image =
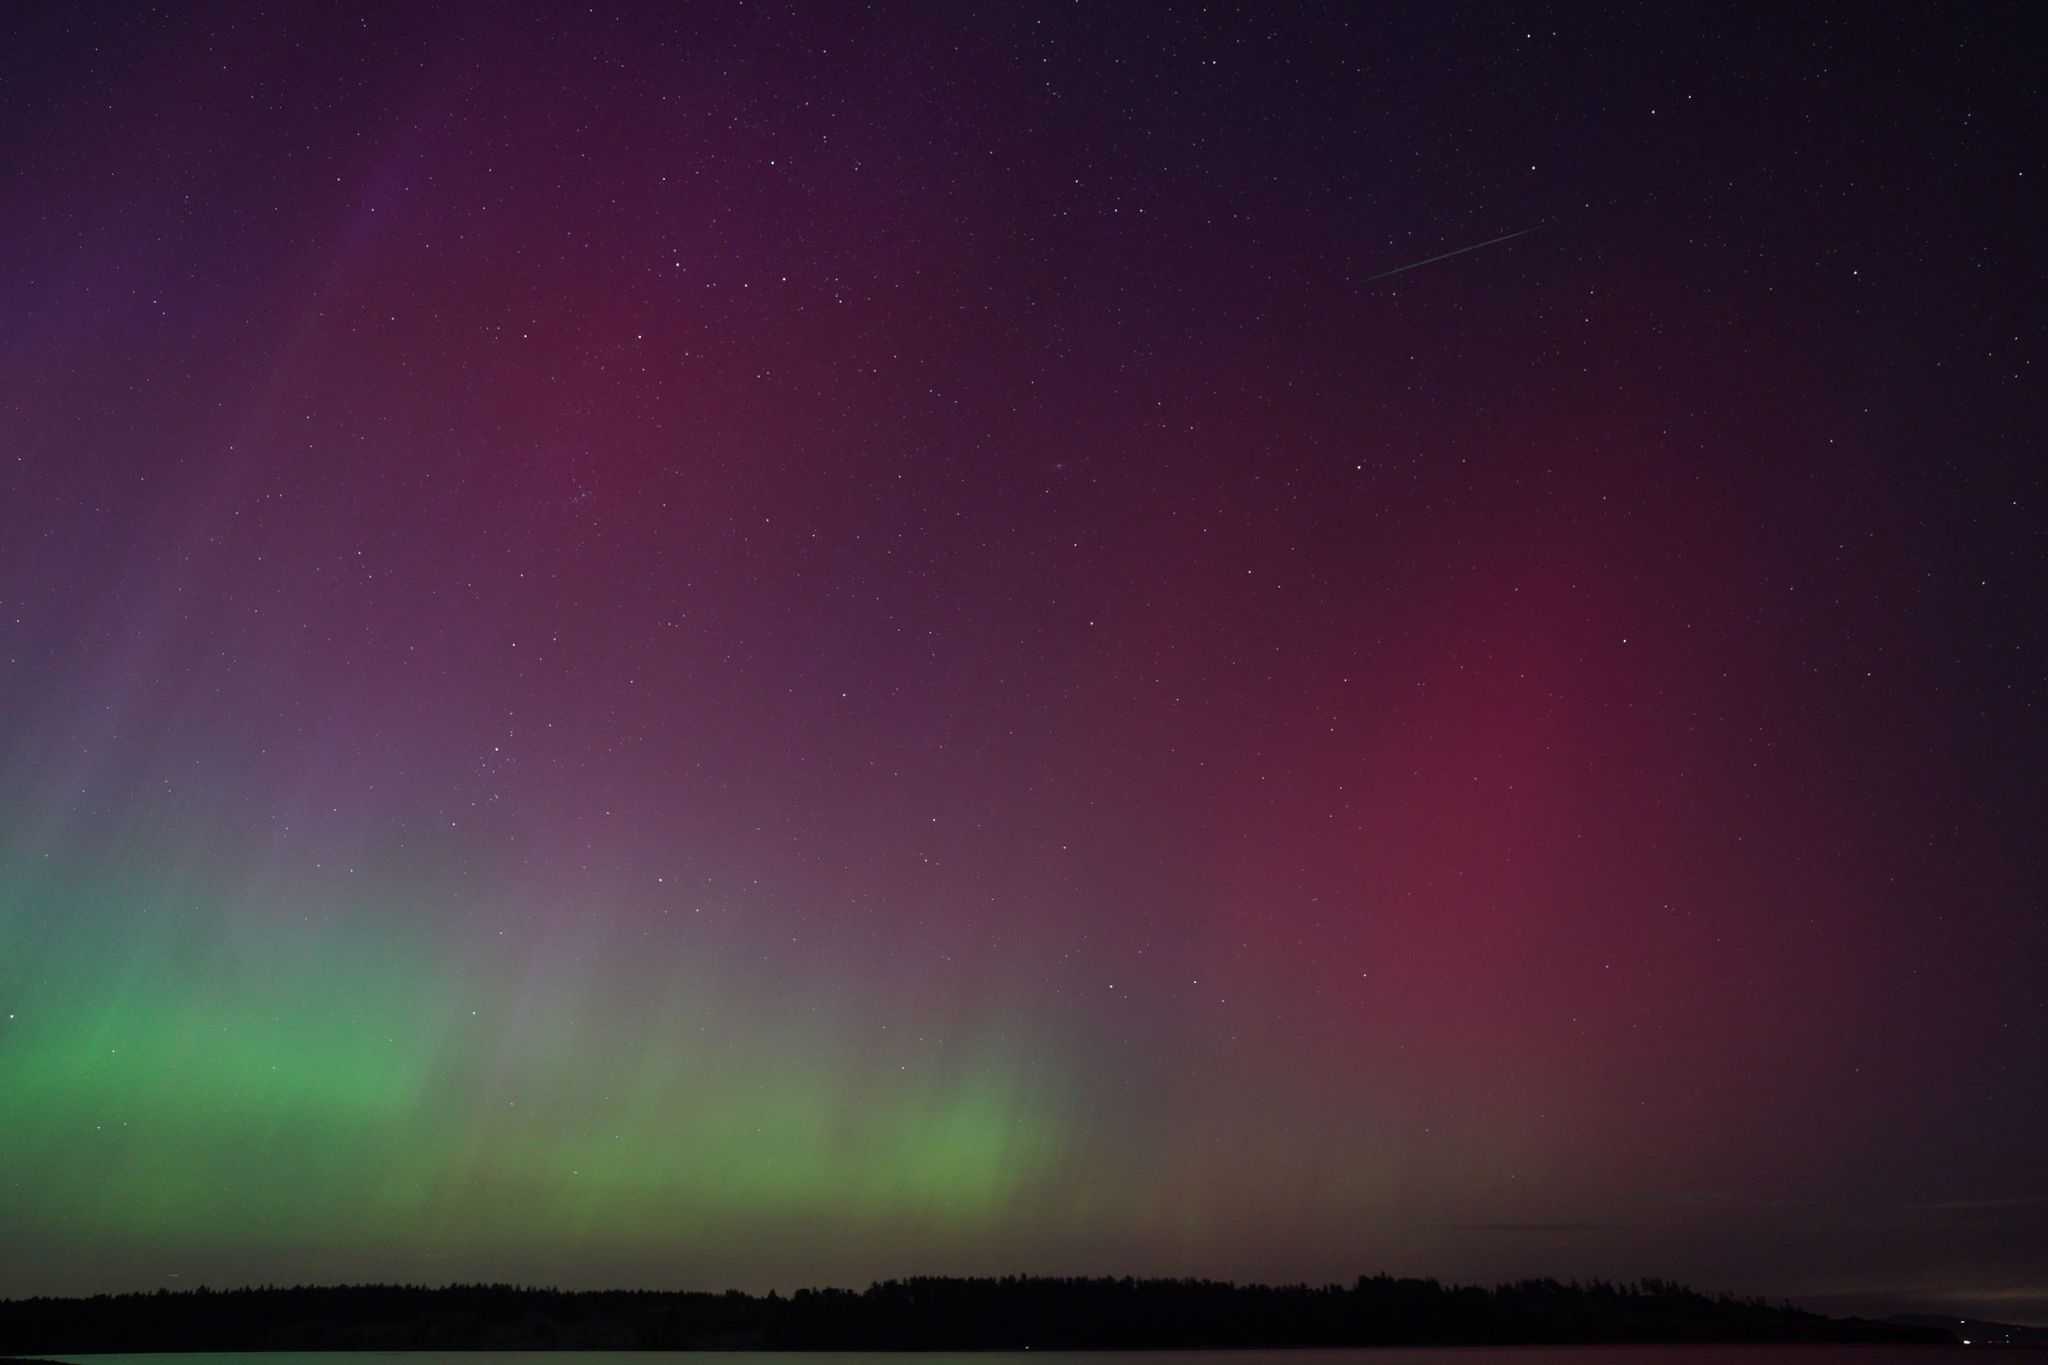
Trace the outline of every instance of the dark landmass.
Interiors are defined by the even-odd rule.
[[[1884,1323],[1937,1328],[1961,1340],[1975,1344],[2026,1346],[2048,1346],[2048,1328],[2036,1327],[1930,1314],[1900,1314],[1884,1318]]]
[[[1845,1342],[1944,1343],[1954,1339],[1946,1326],[1835,1319],[1754,1299],[1712,1297],[1654,1278],[1624,1285],[1529,1280],[1490,1289],[1380,1276],[1345,1286],[1239,1286],[1211,1281],[1008,1277],[1001,1279],[926,1278],[876,1284],[865,1291],[799,1290],[794,1295],[652,1291],[567,1292],[501,1286],[205,1289],[73,1299],[38,1298],[0,1302],[0,1354],[274,1350],[709,1349],[893,1350],[1276,1347],[1460,1344]]]

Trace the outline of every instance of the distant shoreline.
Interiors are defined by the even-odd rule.
[[[1956,1339],[1940,1327],[1833,1318],[1759,1300],[1707,1295],[1668,1281],[1566,1283],[1532,1279],[1486,1289],[1380,1275],[1344,1285],[1237,1285],[1210,1281],[1020,1277],[997,1279],[922,1278],[878,1283],[863,1291],[806,1288],[791,1295],[665,1291],[561,1291],[492,1285],[251,1288],[0,1301],[0,1347],[22,1359],[58,1355],[210,1351],[603,1350],[1048,1350],[1788,1343],[1937,1344]]]

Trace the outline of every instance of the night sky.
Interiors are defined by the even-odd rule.
[[[10,6],[0,34],[0,1294],[360,1279],[767,1289],[922,1273],[1132,1273],[1260,1279],[1659,1275],[1846,1312],[1933,1308],[2048,1322],[2048,726],[2041,45],[2027,5],[1664,6],[500,5]]]

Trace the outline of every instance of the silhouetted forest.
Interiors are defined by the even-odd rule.
[[[926,1349],[1304,1347],[1428,1344],[1760,1342],[1939,1342],[1953,1339],[1939,1329],[1834,1319],[1753,1299],[1708,1296],[1655,1278],[1622,1285],[1529,1280],[1487,1289],[1381,1276],[1342,1286],[1241,1286],[1213,1281],[1012,1277],[997,1279],[922,1278],[876,1284],[864,1291],[799,1289],[794,1295],[655,1291],[568,1292],[507,1286],[262,1288],[0,1301],[0,1354],[263,1350],[654,1349]]]

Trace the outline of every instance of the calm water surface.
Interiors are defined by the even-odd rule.
[[[1950,1358],[1942,1348],[1903,1346],[1754,1346],[1447,1347],[1322,1350],[1315,1351],[878,1353],[664,1352],[366,1352],[212,1353],[56,1356],[50,1359],[96,1365],[198,1365],[212,1360],[240,1365],[400,1365],[423,1365],[443,1361],[472,1365],[856,1365],[1104,1365],[1108,1362],[1149,1365],[1460,1365],[1616,1365],[1639,1362],[1649,1365],[1890,1365]],[[2048,1350],[2003,1348],[1992,1358],[2048,1361]]]

